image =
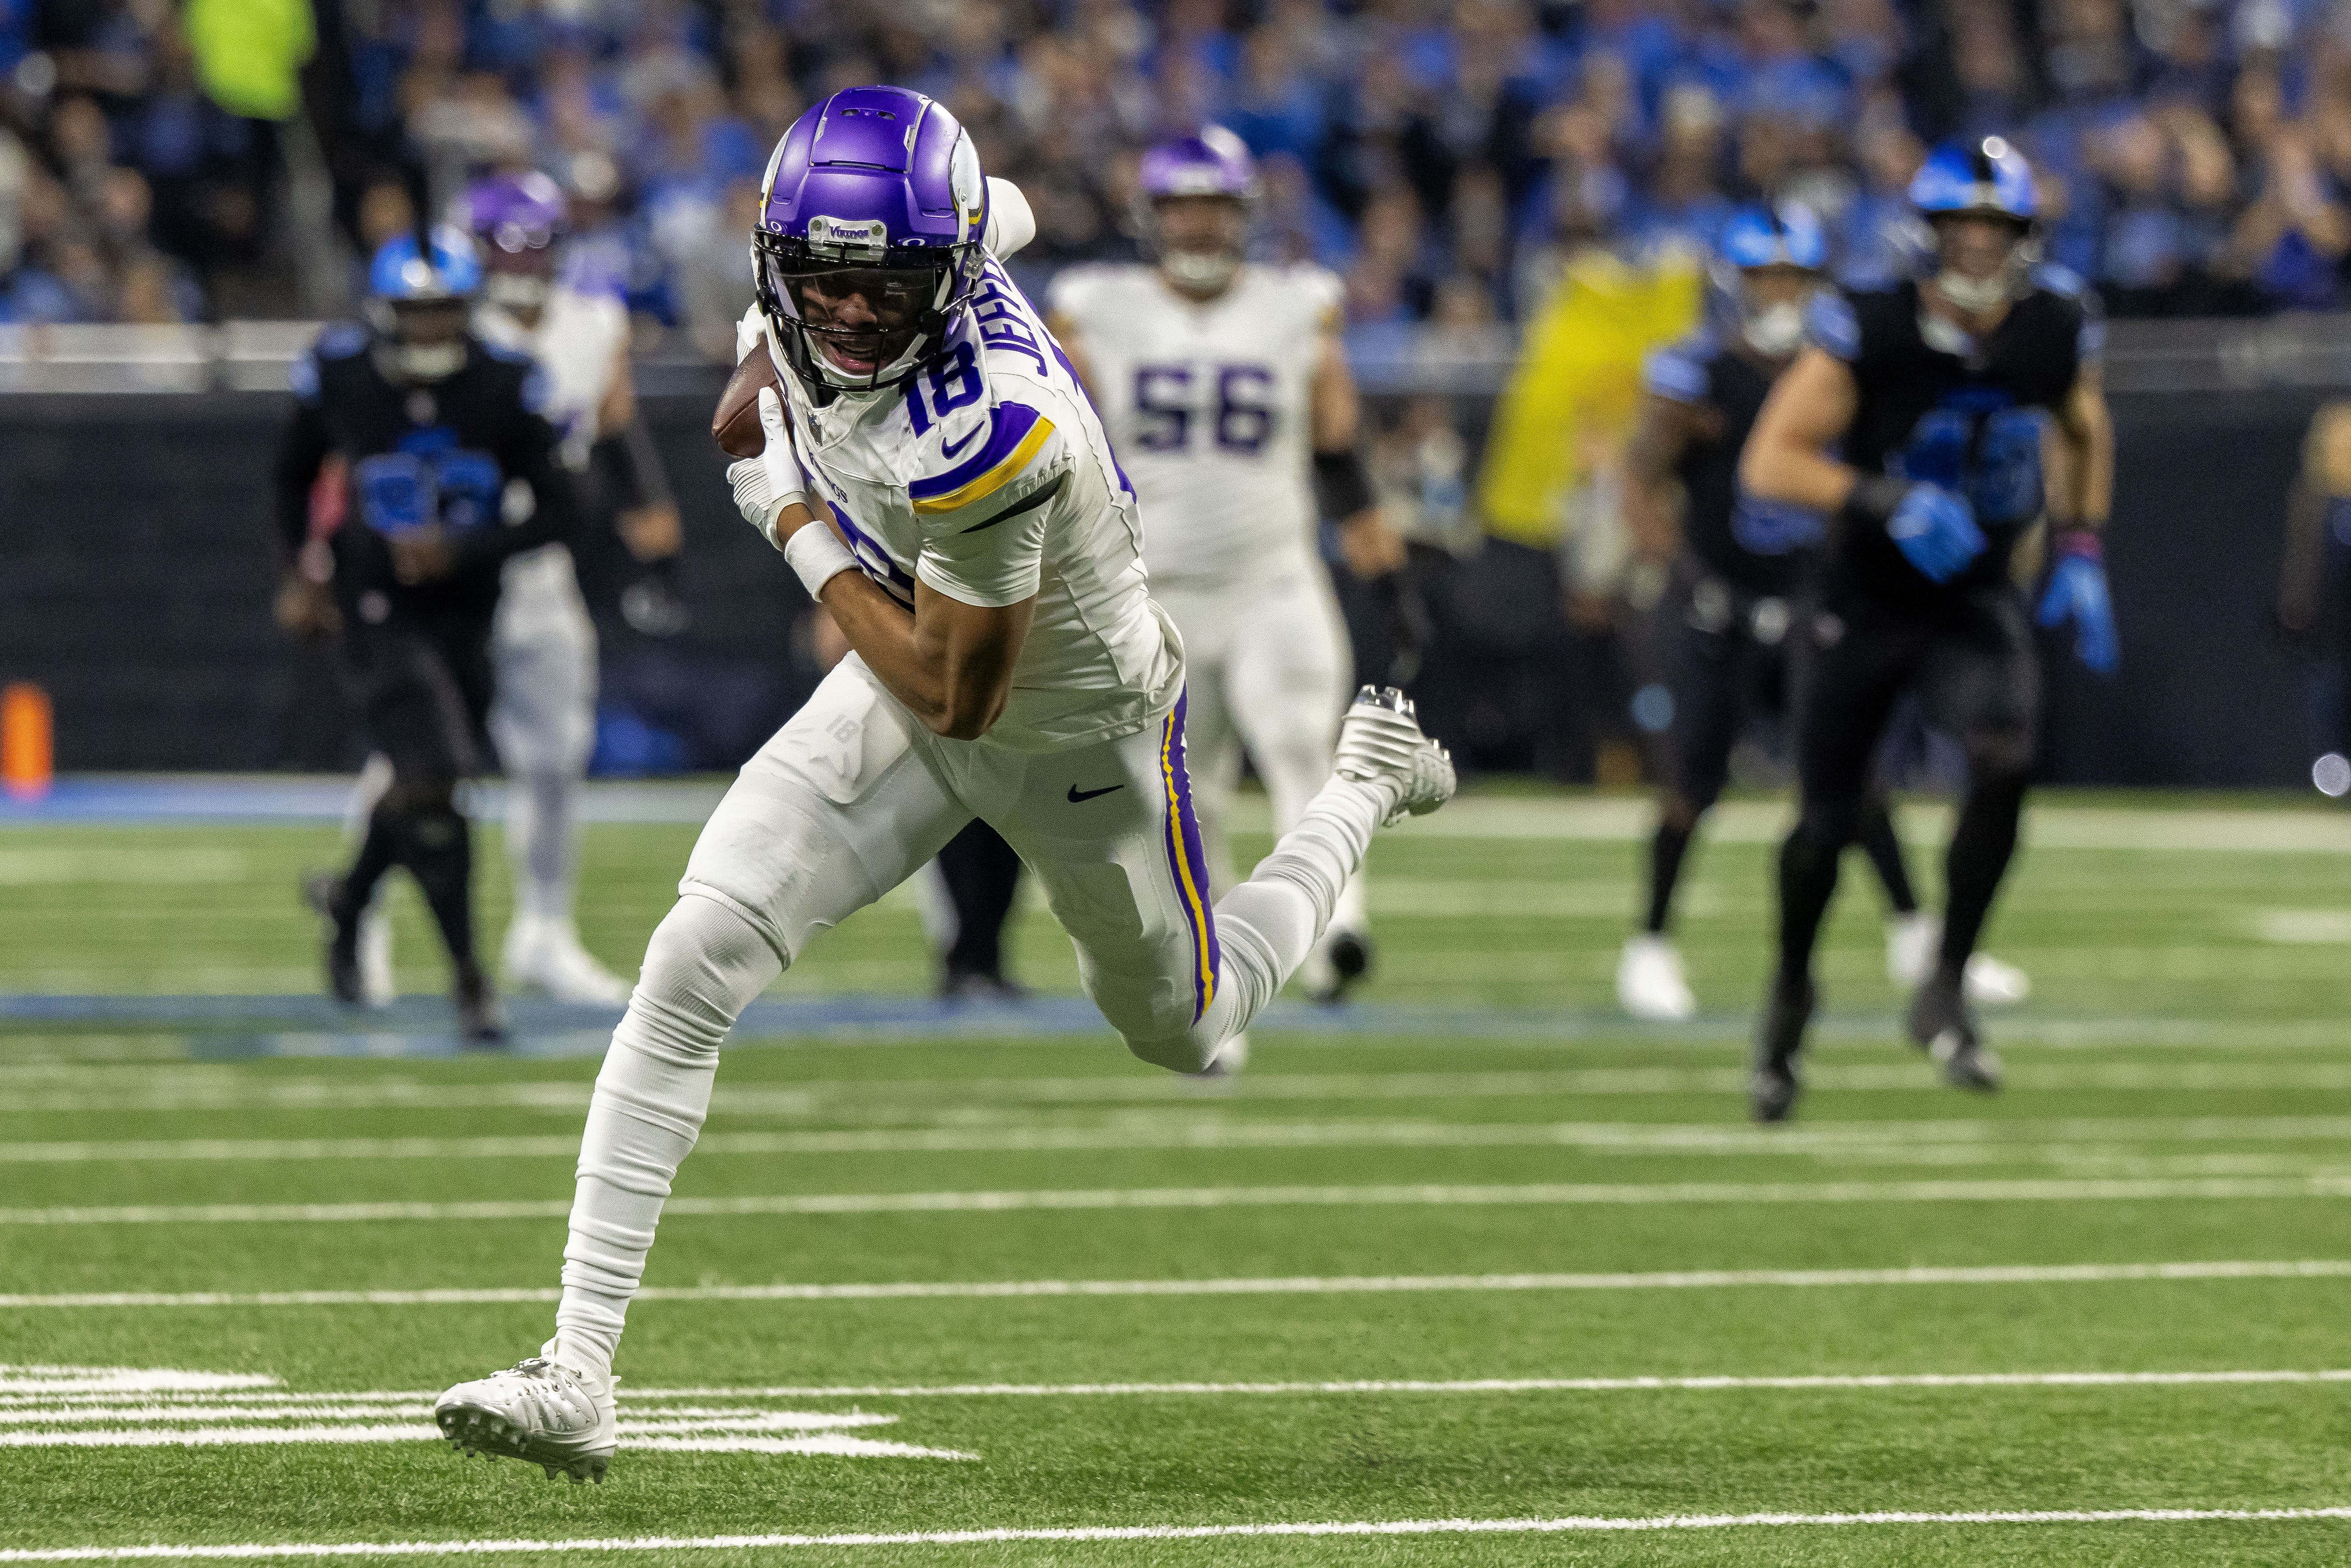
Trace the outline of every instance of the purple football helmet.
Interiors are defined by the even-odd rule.
[[[1255,162],[1241,138],[1222,126],[1205,125],[1198,134],[1155,144],[1144,154],[1139,169],[1140,191],[1148,202],[1180,196],[1220,196],[1246,202],[1254,200],[1258,190]]]
[[[534,312],[546,306],[557,267],[556,246],[567,229],[567,202],[557,182],[540,172],[488,175],[469,186],[459,204],[464,225],[475,235],[486,265],[485,294],[491,303],[515,311]]]
[[[811,390],[868,391],[909,380],[938,352],[968,306],[983,267],[988,198],[976,147],[945,106],[911,90],[877,85],[836,92],[803,114],[778,141],[765,173],[759,225],[751,236],[758,300],[786,367]]]
[[[1259,192],[1254,161],[1238,135],[1211,123],[1196,134],[1157,144],[1145,152],[1140,165],[1136,221],[1138,229],[1165,275],[1182,290],[1204,298],[1226,288],[1245,258],[1249,213]],[[1178,203],[1189,208],[1171,217],[1170,204]]]

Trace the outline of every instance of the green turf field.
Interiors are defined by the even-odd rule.
[[[108,1548],[439,1542],[495,1558],[677,1563],[2341,1563],[2351,1559],[2351,819],[2284,802],[2049,797],[1991,943],[2035,977],[2033,999],[1991,1022],[2013,1083],[1995,1100],[1945,1092],[1896,1037],[1873,887],[1854,860],[1824,967],[1828,1014],[1801,1122],[1752,1130],[1737,1089],[1746,1014],[1764,975],[1771,802],[1733,804],[1696,864],[1682,936],[1707,1019],[1648,1031],[1611,1019],[1612,966],[1635,898],[1637,802],[1517,795],[1468,800],[1376,847],[1380,1030],[1259,1031],[1249,1074],[1214,1095],[1128,1060],[1110,1038],[743,1040],[726,1059],[704,1146],[685,1166],[622,1354],[623,1441],[607,1486],[578,1489],[424,1441],[431,1395],[532,1352],[547,1332],[590,1056],[420,1057],[388,1026],[367,1056],[239,1053],[354,1048],[354,1037],[230,1034],[162,1021],[0,1022],[0,1561],[110,1560]],[[0,827],[0,994],[245,995],[309,988],[315,936],[290,898],[297,871],[334,857],[329,827]],[[587,837],[586,940],[626,970],[669,899],[692,830],[599,825]],[[921,989],[927,975],[913,903],[898,899],[848,924],[778,988],[788,996]],[[1023,975],[1049,993],[1075,985],[1065,941],[1034,912],[1015,944]],[[423,926],[403,904],[403,978],[438,988]],[[503,925],[503,862],[482,855],[490,940]],[[1932,810],[1907,818],[1929,887]]]

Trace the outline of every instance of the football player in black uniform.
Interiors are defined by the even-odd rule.
[[[2279,625],[2304,660],[2314,787],[2334,799],[2351,794],[2351,402],[2336,400],[2316,410],[2305,442],[2302,467],[2290,497],[2277,611]]]
[[[287,562],[277,606],[281,625],[306,640],[338,638],[349,685],[372,744],[392,761],[392,782],[374,809],[354,862],[342,875],[315,878],[308,892],[330,925],[325,962],[329,990],[348,1004],[362,999],[357,949],[360,915],[383,873],[403,866],[420,888],[451,956],[462,1033],[470,1040],[491,1041],[502,1036],[493,990],[476,958],[472,919],[470,830],[455,800],[457,782],[478,770],[478,737],[493,695],[488,646],[504,564],[511,555],[569,537],[578,504],[557,458],[557,434],[538,412],[543,378],[528,357],[492,348],[467,331],[467,312],[482,272],[467,235],[444,229],[424,243],[405,235],[384,244],[371,264],[369,323],[329,326],[293,374],[297,408],[281,444],[276,473],[277,517]]]
[[[1805,303],[1825,284],[1829,246],[1818,221],[1806,207],[1744,207],[1725,225],[1712,272],[1710,323],[1647,361],[1645,407],[1628,450],[1626,509],[1643,555],[1673,569],[1666,658],[1671,699],[1670,768],[1651,845],[1648,906],[1641,929],[1625,942],[1615,979],[1620,1004],[1635,1018],[1687,1019],[1698,1007],[1669,932],[1677,884],[1698,825],[1722,791],[1735,743],[1752,721],[1784,711],[1789,636],[1802,612],[1802,580],[1822,534],[1818,514],[1742,500],[1736,483],[1740,453],[1771,386],[1802,345]],[[1865,800],[1857,834],[1885,887],[1894,918],[1888,933],[1889,969],[1915,984],[1933,946],[1932,917],[1921,915],[1883,794],[1873,790]],[[1988,958],[1970,971],[1970,986],[2022,988],[2022,976]],[[1677,528],[1670,497],[1677,483],[1683,502]]]
[[[1915,692],[1927,722],[1964,744],[1970,774],[1947,857],[1947,905],[1937,966],[1914,996],[1907,1029],[1954,1085],[1989,1091],[2000,1083],[1999,1062],[1982,1045],[1963,990],[1964,970],[2014,848],[2039,716],[2039,674],[2026,609],[2010,571],[2014,545],[2047,512],[2054,561],[2040,619],[2075,622],[2078,656],[2102,674],[2114,668],[2117,650],[2099,541],[2111,501],[2114,438],[2097,371],[2103,324],[2072,275],[2034,266],[2035,188],[2024,160],[1998,137],[1935,150],[1908,192],[1933,235],[1933,276],[1881,290],[1817,295],[1808,318],[1811,344],[1767,398],[1740,465],[1740,481],[1757,498],[1826,514],[1830,533],[1797,704],[1801,815],[1780,854],[1780,958],[1761,1025],[1750,1103],[1759,1121],[1784,1119],[1797,1094],[1796,1060],[1814,1003],[1812,950],[1837,879],[1840,852],[1856,834],[1876,747],[1897,697]],[[2053,487],[2043,485],[2043,430],[2054,434]]]

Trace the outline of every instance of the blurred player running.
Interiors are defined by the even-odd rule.
[[[2303,654],[2314,786],[2337,800],[2351,793],[2351,402],[2337,401],[2324,404],[2314,415],[2305,443],[2302,466],[2289,501],[2277,612],[2280,626]]]
[[[496,693],[488,727],[508,780],[504,833],[516,891],[501,965],[508,986],[536,988],[560,1001],[622,1004],[630,987],[584,951],[574,923],[577,795],[594,741],[598,644],[569,548],[552,543],[515,557],[506,566],[492,643]],[[646,564],[673,565],[679,544],[679,518],[633,394],[625,308],[611,294],[577,290],[556,281],[566,214],[563,195],[550,178],[535,173],[492,175],[468,189],[461,214],[486,263],[472,328],[486,343],[535,359],[546,376],[546,414],[562,435],[565,466],[582,476],[586,498],[617,528],[630,554]],[[389,1000],[392,988],[391,923],[379,900],[370,905],[361,934],[362,984],[371,1000]],[[388,771],[372,759],[355,810],[371,810]],[[658,576],[645,586],[664,592]]]
[[[1670,931],[1676,889],[1697,828],[1725,786],[1732,747],[1748,726],[1785,710],[1789,634],[1798,620],[1820,524],[1814,513],[1739,502],[1738,458],[1769,390],[1802,344],[1804,306],[1825,283],[1828,246],[1817,219],[1803,206],[1755,206],[1737,212],[1725,226],[1712,274],[1713,321],[1651,358],[1645,371],[1646,401],[1628,453],[1627,513],[1645,555],[1673,566],[1674,610],[1667,623],[1672,711],[1672,779],[1662,791],[1649,863],[1649,903],[1642,929],[1625,942],[1616,977],[1618,1001],[1635,1018],[1686,1019],[1698,1009]],[[1938,930],[1933,916],[1919,909],[1882,791],[1865,799],[1858,833],[1894,911],[1886,931],[1888,972],[1898,984],[1916,986],[1930,973]],[[1975,954],[1967,967],[1968,991],[1979,1002],[2020,1000],[2029,987],[2023,975],[1988,955]],[[1677,485],[1684,498],[1678,528],[1670,504]]]
[[[325,963],[330,991],[346,1003],[360,1002],[359,918],[392,866],[406,868],[422,892],[449,953],[463,1034],[478,1041],[501,1036],[493,990],[475,955],[469,827],[455,800],[456,783],[479,770],[475,742],[491,702],[490,638],[506,566],[514,556],[569,538],[577,512],[573,483],[558,463],[556,433],[540,413],[545,379],[529,359],[469,334],[466,317],[482,269],[464,232],[444,229],[424,246],[407,235],[385,243],[370,267],[369,325],[330,325],[295,371],[296,412],[282,441],[276,475],[277,517],[288,562],[277,605],[281,624],[305,639],[340,638],[343,663],[369,737],[390,768],[351,865],[342,876],[314,879],[309,896],[330,925]]]
[[[993,822],[1032,869],[1077,949],[1081,983],[1136,1056],[1182,1072],[1207,1071],[1317,941],[1377,826],[1449,798],[1453,770],[1396,693],[1364,695],[1341,727],[1335,774],[1255,873],[1210,905],[1186,770],[1181,645],[1146,591],[1134,498],[1060,349],[987,246],[991,201],[973,143],[945,108],[902,89],[836,92],[797,120],[770,158],[754,242],[759,300],[750,351],[773,353],[782,387],[758,392],[766,450],[729,469],[738,502],[837,622],[854,651],[743,771],[704,830],[598,1079],[585,1132],[555,1337],[536,1359],[443,1395],[435,1416],[459,1447],[520,1457],[579,1478],[601,1476],[616,1443],[611,1362],[672,1180],[706,1114],[721,1041],[737,1016],[817,935],[905,880],[975,815]],[[810,517],[810,494],[827,502],[840,531]]]
[[[2025,606],[2010,575],[2012,549],[2047,507],[2054,559],[2041,620],[2076,622],[2078,655],[2095,671],[2114,668],[2117,646],[2099,544],[2112,493],[2113,435],[2097,371],[2102,323],[2072,275],[2034,267],[2035,190],[2025,161],[1998,137],[1937,148],[1913,181],[1909,198],[1934,233],[1935,275],[1880,290],[1817,296],[1809,317],[1811,345],[1771,392],[1740,465],[1740,480],[1759,498],[1827,514],[1831,536],[1797,708],[1801,813],[1780,854],[1780,958],[1760,1029],[1750,1102],[1758,1120],[1783,1119],[1797,1095],[1796,1060],[1814,1006],[1812,949],[1867,798],[1872,758],[1897,697],[1915,691],[1927,721],[1964,744],[1970,774],[1947,856],[1948,904],[1936,969],[1913,997],[1907,1029],[1955,1086],[1997,1088],[2000,1064],[1982,1044],[1963,988],[1963,972],[2013,852],[2035,742],[2040,676]],[[2042,440],[2053,415],[2060,485],[2044,496]]]
[[[1089,388],[1141,504],[1151,590],[1182,634],[1187,674],[1187,738],[1200,781],[1199,815],[1218,887],[1233,883],[1223,824],[1244,749],[1265,782],[1277,835],[1295,822],[1332,772],[1332,741],[1352,683],[1348,638],[1317,548],[1318,517],[1337,518],[1341,549],[1352,570],[1367,580],[1391,577],[1405,561],[1400,537],[1384,522],[1356,447],[1360,402],[1339,335],[1340,281],[1317,266],[1256,266],[1244,260],[1258,179],[1248,150],[1230,131],[1213,126],[1144,154],[1140,218],[1156,264],[1076,267],[1056,279],[1049,320]],[[1371,953],[1361,876],[1351,882],[1322,943],[1301,977],[1318,996],[1333,1000],[1368,970]]]

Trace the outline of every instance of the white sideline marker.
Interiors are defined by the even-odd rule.
[[[686,1302],[1361,1294],[1444,1292],[1858,1287],[2351,1279],[2351,1259],[2105,1264],[1928,1266],[1890,1269],[1694,1270],[1635,1273],[1507,1273],[1420,1276],[1353,1276],[1098,1281],[910,1281],[715,1285],[643,1288],[633,1299]],[[560,1299],[552,1287],[500,1288],[256,1292],[86,1292],[0,1295],[0,1309],[109,1308],[391,1307],[551,1303]]]
[[[307,1557],[378,1557],[669,1551],[1201,1540],[1249,1537],[1395,1537],[1480,1534],[1628,1533],[1718,1529],[1918,1525],[1929,1526],[2321,1521],[2351,1519],[2351,1506],[2253,1509],[2144,1508],[2047,1511],[1898,1511],[1426,1520],[987,1529],[968,1531],[540,1540],[522,1539],[423,1542],[106,1546],[0,1549],[0,1563],[180,1559],[257,1559]]]
[[[1429,1207],[1932,1203],[1951,1202],[2222,1200],[2351,1197],[2351,1171],[2292,1176],[2084,1179],[2043,1178],[1867,1182],[1287,1186],[1004,1190],[789,1195],[670,1198],[664,1218],[712,1218],[1227,1208],[1272,1207]],[[72,1227],[120,1224],[178,1224],[432,1222],[563,1219],[570,1214],[571,1198],[536,1200],[88,1207],[0,1209],[0,1226]]]

